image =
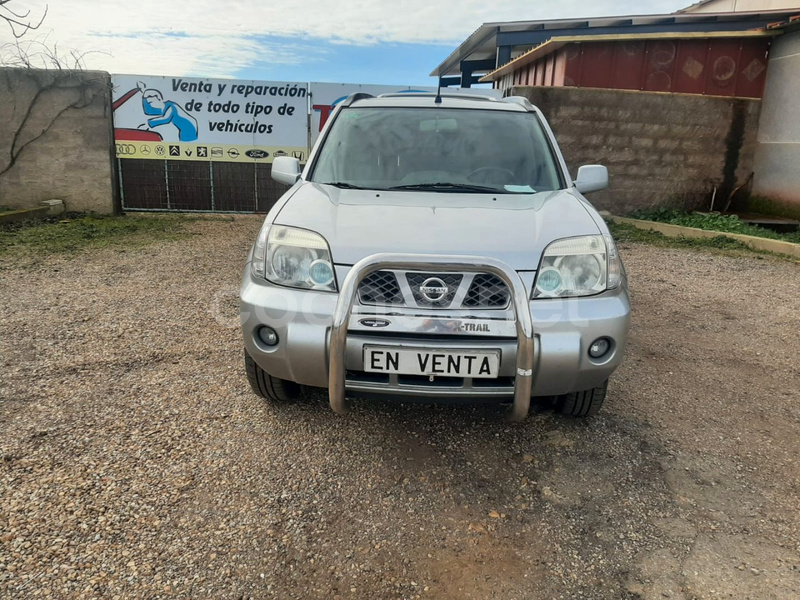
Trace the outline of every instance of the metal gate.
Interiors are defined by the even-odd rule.
[[[117,158],[118,182],[123,210],[130,211],[229,212],[267,212],[288,188],[272,180],[270,163],[236,163]]]

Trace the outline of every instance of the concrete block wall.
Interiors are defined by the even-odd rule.
[[[609,168],[610,189],[586,196],[597,207],[623,216],[637,209],[670,206],[696,208],[709,206],[713,188],[717,187],[716,208],[720,208],[730,191],[745,181],[752,171],[760,101],[695,95],[564,87],[516,87],[511,94],[525,96],[541,109],[554,131],[573,178],[582,164],[603,164]]]
[[[0,206],[12,208],[28,208],[38,206],[41,200],[62,199],[68,211],[90,211],[98,213],[114,212],[113,155],[112,117],[110,102],[111,81],[109,73],[88,71],[58,71],[0,68]]]

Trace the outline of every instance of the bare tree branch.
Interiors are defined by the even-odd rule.
[[[0,66],[35,69],[74,70],[86,70],[85,58],[90,54],[102,53],[98,51],[78,52],[74,50],[64,53],[60,52],[57,44],[48,44],[48,35],[42,35],[32,39],[16,40],[0,46]]]
[[[29,146],[48,133],[59,118],[67,111],[71,109],[81,109],[90,105],[102,90],[98,85],[99,81],[73,70],[64,69],[58,72],[42,72],[37,76],[35,71],[30,73],[29,77],[36,77],[37,83],[37,90],[28,103],[25,113],[13,135],[11,144],[6,157],[0,157],[0,177],[8,172],[16,163],[21,153]],[[78,97],[73,101],[67,101],[57,112],[46,119],[44,126],[22,144],[20,140],[31,125],[31,121],[35,110],[44,96],[48,94],[55,93],[68,89],[75,90]],[[42,77],[49,77],[48,81],[43,81]]]
[[[108,83],[85,72],[84,58],[86,54],[71,51],[60,55],[57,44],[49,44],[47,33],[34,38],[27,34],[40,28],[47,14],[47,6],[38,20],[31,16],[31,11],[9,6],[17,0],[0,0],[0,27],[4,20],[12,32],[13,41],[0,45],[0,65],[22,68],[29,72],[21,77],[31,77],[36,91],[30,98],[16,127],[8,127],[13,130],[10,145],[0,158],[0,177],[14,167],[23,151],[50,131],[58,119],[70,109],[82,109],[90,105],[99,94],[108,93],[105,89]],[[12,88],[10,73],[5,73],[9,93],[14,96],[13,113],[17,108],[17,96]],[[54,101],[59,104],[54,113],[48,107]],[[19,99],[27,95],[23,93]]]
[[[49,6],[45,6],[44,12],[38,20],[31,18],[31,10],[18,11],[8,6],[15,0],[0,0],[0,21],[5,21],[9,27],[14,38],[18,40],[25,36],[30,31],[39,29],[46,18]]]

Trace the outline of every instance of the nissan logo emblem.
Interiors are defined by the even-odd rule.
[[[433,303],[441,301],[447,296],[449,289],[443,280],[437,277],[432,277],[427,279],[420,285],[419,292],[426,300]]]

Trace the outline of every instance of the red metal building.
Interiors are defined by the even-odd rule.
[[[700,94],[760,98],[764,89],[768,56],[772,35],[769,31],[728,33],[651,35],[630,35],[583,37],[579,42],[571,38],[554,38],[516,58],[482,78],[481,82],[491,81],[495,88],[505,89],[521,85],[567,86]]]
[[[671,14],[492,23],[482,25],[442,62],[430,75],[438,76],[442,85],[460,85],[464,88],[476,83],[491,83],[495,88],[505,90],[521,85],[546,86],[568,86],[758,98],[763,97],[770,49],[774,38],[783,33],[777,25],[787,22],[800,13],[800,8],[719,13],[711,12],[680,12]]]

